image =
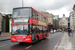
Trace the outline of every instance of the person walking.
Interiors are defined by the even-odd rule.
[[[74,30],[72,28],[71,32],[73,37]]]
[[[68,34],[70,37],[71,30],[72,29],[68,29]]]

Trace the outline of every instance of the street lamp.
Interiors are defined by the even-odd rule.
[[[22,1],[22,8],[23,6],[23,0]]]

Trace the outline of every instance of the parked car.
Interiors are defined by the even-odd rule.
[[[56,32],[56,30],[53,31]]]
[[[52,28],[50,32],[50,33],[54,33]]]
[[[62,30],[61,29],[57,29],[57,32],[61,32]]]

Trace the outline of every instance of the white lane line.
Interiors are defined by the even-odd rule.
[[[3,47],[9,44],[6,44],[1,46],[0,47]]]
[[[31,45],[25,48],[26,49],[27,49],[33,46]]]

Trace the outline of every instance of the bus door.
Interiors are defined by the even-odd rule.
[[[44,35],[43,26],[42,28],[42,36],[44,40]]]
[[[36,27],[33,26],[32,29],[32,41],[35,41],[36,35]]]

